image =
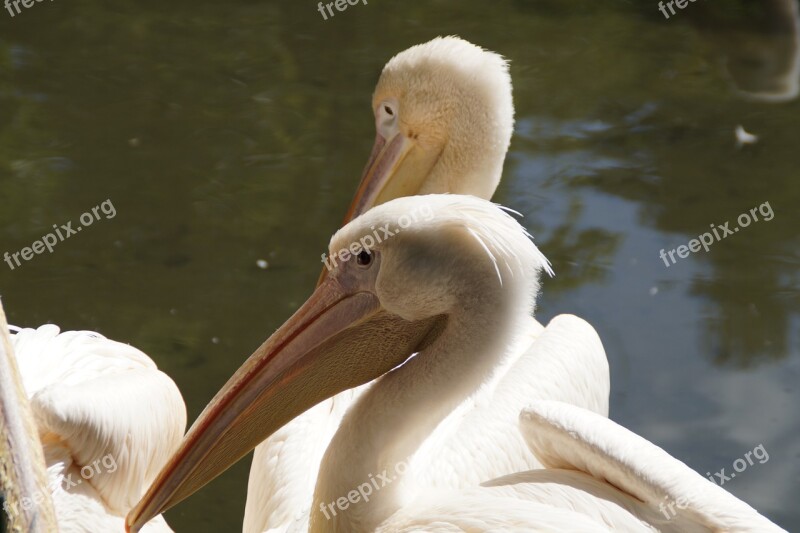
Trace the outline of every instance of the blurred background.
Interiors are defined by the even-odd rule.
[[[456,34],[510,58],[518,123],[496,200],[517,210],[557,273],[544,283],[537,316],[543,322],[562,312],[580,315],[596,327],[605,345],[612,372],[611,418],[661,446],[702,474],[721,470],[762,443],[769,455],[724,486],[789,531],[800,531],[800,294],[798,276],[800,261],[800,100],[800,42],[797,0],[693,2],[666,20],[655,1],[535,0],[394,2],[371,0],[323,20],[314,1],[120,1],[112,3],[57,0],[37,3],[13,17],[0,10],[0,253],[15,252],[109,198],[118,213],[12,270],[0,262],[0,295],[11,323],[23,327],[53,322],[65,329],[91,329],[144,350],[180,385],[192,421],[239,364],[303,302],[313,289],[329,237],[339,225],[373,143],[371,93],[383,65],[396,52],[439,35]],[[236,531],[243,517],[249,458],[166,515],[175,531]],[[667,268],[658,253],[681,245],[767,201],[775,214]],[[738,146],[734,131],[739,124],[759,142]]]

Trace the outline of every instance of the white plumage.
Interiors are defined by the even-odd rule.
[[[60,531],[64,533],[124,532],[124,516],[139,499],[179,443],[186,427],[186,408],[177,386],[148,356],[131,346],[110,340],[97,333],[86,331],[60,332],[56,325],[45,325],[35,329],[17,329],[11,338],[20,372],[44,449],[49,481]],[[143,530],[154,533],[171,531],[161,516],[153,519]]]
[[[500,56],[456,37],[439,38],[403,51],[387,63],[375,89],[372,105],[376,122],[376,142],[347,218],[358,216],[373,206],[400,196],[435,193],[470,194],[489,199],[497,187],[513,130],[514,112],[511,81],[506,61]],[[251,467],[243,529],[245,533],[304,531],[321,458],[348,408],[364,387],[340,394],[316,406],[287,424],[256,448]],[[561,361],[540,354],[533,341],[545,328],[532,318],[525,324],[515,357],[516,364],[494,397],[484,399],[485,406],[470,415],[473,419],[485,416],[491,420],[496,411],[519,411],[527,393],[536,394],[530,398],[556,398],[588,408],[607,416],[610,385],[608,366],[601,342],[590,324],[576,317],[559,317],[558,331],[572,350],[568,359]],[[465,467],[461,458],[496,442],[486,442],[486,436],[467,421],[442,451],[437,471],[448,471],[446,479],[439,477],[437,482],[458,487],[535,465],[514,424],[499,422],[507,439],[496,450],[508,455],[480,471]],[[391,149],[399,140],[407,144],[401,149]]]
[[[331,240],[330,250],[338,250],[425,204],[432,215],[375,246],[370,253],[339,265],[299,310],[249,358],[208,405],[154,485],[127,518],[133,529],[194,492],[298,413],[342,390],[370,382],[347,410],[322,457],[310,511],[309,532],[488,531],[783,531],[758,513],[659,448],[594,411],[605,411],[607,395],[595,395],[594,381],[608,370],[595,363],[603,350],[592,328],[576,317],[558,316],[545,329],[530,333],[540,274],[549,265],[522,227],[501,208],[471,196],[433,195],[400,198],[374,208],[342,228]],[[666,500],[686,503],[675,517],[667,516],[658,506]],[[574,379],[578,364],[590,366]],[[303,527],[296,518],[290,526]]]
[[[783,531],[748,506],[648,441],[596,413],[560,402],[539,401],[523,410],[520,417],[520,427],[532,451],[547,469],[527,471],[486,482],[481,486],[455,492],[443,492],[411,505],[394,514],[377,529],[378,533],[398,533],[424,530],[432,533],[470,530],[485,531],[656,531],[682,533],[707,533],[717,531],[746,532],[778,532]]]

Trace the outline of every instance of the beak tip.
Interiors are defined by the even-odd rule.
[[[136,524],[136,518],[135,514],[136,508],[133,508],[128,514],[125,519],[125,533],[138,533],[139,529]]]
[[[148,515],[143,511],[143,502],[147,495],[146,493],[133,508],[129,510],[125,518],[125,533],[138,533],[142,527],[159,513]]]

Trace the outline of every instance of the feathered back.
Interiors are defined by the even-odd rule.
[[[134,347],[107,339],[99,334],[87,331],[60,332],[56,325],[45,325],[35,329],[21,329],[12,338],[24,385],[30,400],[48,461],[68,462],[80,470],[80,476],[69,483],[90,483],[103,498],[105,506],[113,513],[123,514],[135,504],[179,443],[186,426],[186,406],[175,383],[155,366],[152,360]]]

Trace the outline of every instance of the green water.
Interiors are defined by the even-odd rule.
[[[0,291],[11,324],[30,326],[52,321],[65,329],[92,329],[145,350],[180,385],[192,420],[234,370],[310,293],[320,269],[319,258],[345,211],[373,140],[370,94],[383,64],[396,52],[439,35],[457,34],[510,58],[518,125],[496,200],[517,209],[558,275],[545,282],[538,313],[543,322],[565,311],[582,316],[596,327],[606,347],[612,371],[611,417],[659,445],[701,473],[719,471],[761,444],[770,455],[724,485],[788,530],[800,531],[800,385],[800,292],[798,288],[800,201],[800,101],[766,103],[745,99],[741,92],[766,81],[786,64],[785,20],[775,13],[777,2],[696,2],[666,20],[654,2],[523,0],[407,3],[372,0],[323,21],[314,2],[95,2],[57,0],[37,3],[13,17],[0,10],[0,253],[19,251],[50,231],[109,199],[117,215],[105,217],[13,270],[0,262]],[[176,531],[236,531],[242,523],[249,459],[167,514]],[[774,214],[667,268],[658,254],[687,242],[767,201]],[[739,125],[759,136],[759,143],[737,149],[733,130]]]

